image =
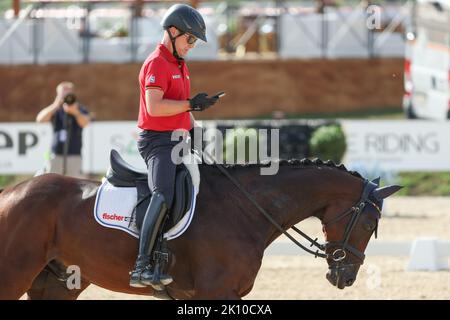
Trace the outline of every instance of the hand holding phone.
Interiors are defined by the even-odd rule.
[[[217,95],[209,97],[207,93],[200,93],[195,96],[191,99],[189,99],[190,109],[190,111],[201,111],[205,110],[215,104],[223,93],[221,92],[217,94]]]

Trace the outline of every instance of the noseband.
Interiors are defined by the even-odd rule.
[[[353,214],[352,215],[349,222],[348,222],[344,233],[343,240],[339,241],[330,241],[325,244],[325,249],[332,247],[339,247],[335,249],[331,255],[332,260],[337,262],[341,261],[345,259],[348,251],[357,257],[363,262],[365,258],[365,254],[348,243],[352,232],[359,218],[363,212],[366,205],[370,205],[377,210],[378,218],[381,216],[381,211],[379,207],[373,202],[367,198],[368,194],[366,197],[362,197],[357,204],[342,214],[328,222],[324,223],[324,227],[330,225],[336,222],[349,214]],[[375,229],[375,238],[376,236],[378,223]]]

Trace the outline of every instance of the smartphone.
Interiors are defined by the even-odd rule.
[[[220,92],[215,95],[213,97],[221,98],[221,97],[225,96],[225,92]]]

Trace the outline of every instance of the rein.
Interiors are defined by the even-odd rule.
[[[242,186],[237,180],[230,175],[222,165],[215,163],[218,169],[232,182],[263,215],[281,232],[285,235],[293,242],[307,252],[317,257],[318,256],[322,258],[327,258],[329,254],[320,253],[318,250],[314,251],[306,247],[299,242],[293,237],[279,224],[274,220],[270,214],[266,212],[246,190]],[[297,228],[293,229],[312,243],[311,246],[313,245],[317,246],[320,250],[324,251],[324,246],[316,242],[317,239],[313,240]]]
[[[365,254],[348,244],[351,233],[356,224],[356,223],[366,204],[372,205],[378,212],[381,216],[381,211],[377,205],[368,199],[369,195],[377,186],[367,180],[364,181],[364,188],[360,200],[355,205],[345,212],[330,221],[323,224],[325,225],[329,225],[341,219],[349,214],[354,213],[350,221],[347,225],[344,235],[344,240],[339,242],[328,242],[325,244],[321,244],[317,242],[317,238],[313,239],[294,226],[290,227],[301,236],[310,242],[310,247],[314,246],[318,248],[318,250],[314,251],[303,245],[288,233],[281,225],[277,223],[267,211],[259,205],[249,192],[233,177],[230,174],[221,164],[217,163],[213,157],[206,152],[202,154],[206,154],[211,162],[233,183],[270,223],[271,223],[282,233],[298,246],[307,252],[317,257],[324,258],[330,258],[337,262],[342,261],[346,256],[346,249],[364,261]],[[327,254],[325,251],[328,246],[337,246],[342,245],[342,247],[337,249],[331,254]],[[319,252],[319,250],[324,252]]]
[[[314,251],[303,245],[299,242],[293,237],[279,224],[275,221],[269,213],[259,205],[249,192],[233,177],[229,173],[221,164],[217,163],[213,157],[206,152],[203,152],[204,156],[206,154],[209,159],[219,170],[222,173],[240,190],[246,197],[258,210],[271,223],[281,232],[293,242],[302,249],[316,257],[327,258],[329,254],[320,253],[318,250]],[[297,228],[296,227],[292,227],[294,230],[311,242],[310,246],[314,245],[322,251],[326,250],[324,246],[316,242],[317,239],[313,240],[304,233]]]

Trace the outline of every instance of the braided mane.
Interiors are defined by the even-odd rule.
[[[306,158],[302,159],[293,159],[287,160],[283,159],[278,161],[279,166],[292,166],[315,167],[327,167],[343,171],[348,173],[360,179],[364,179],[362,175],[358,172],[349,170],[342,164],[337,164],[330,160],[324,161],[320,159],[316,158],[317,159],[311,159]],[[225,165],[226,168],[233,169],[241,168],[262,167],[269,167],[271,163],[257,163],[255,164],[231,164]]]

